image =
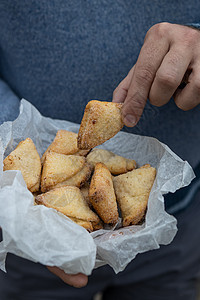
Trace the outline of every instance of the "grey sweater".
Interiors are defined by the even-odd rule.
[[[200,0],[194,0],[101,0],[0,0],[0,122],[14,119],[18,114],[19,99],[23,97],[35,105],[43,115],[55,118],[68,120],[80,123],[86,103],[92,99],[111,100],[113,91],[118,84],[126,75],[136,61],[146,32],[153,24],[164,21],[181,24],[194,23],[200,23]],[[139,124],[134,128],[125,130],[138,134],[153,136],[165,143],[181,157],[189,161],[192,166],[196,167],[200,159],[199,151],[200,147],[200,111],[199,106],[191,111],[184,112],[177,108],[173,101],[160,108],[154,107],[148,103]],[[12,256],[7,261],[8,275],[0,274],[1,280],[0,289],[1,299],[75,299],[76,290],[64,284],[43,267],[17,257]],[[96,270],[91,278],[89,287],[79,290],[80,298],[89,299],[94,291],[100,289],[112,279],[115,284],[125,284],[132,283],[134,279],[141,280],[162,274],[166,270],[182,270],[182,265],[189,266],[188,260],[182,259],[182,245],[178,248],[176,243],[170,252],[159,256],[157,260],[153,258],[154,252],[135,259],[133,263],[123,272],[118,277],[113,275],[111,269],[105,267]],[[176,210],[185,206],[194,194],[195,186],[190,185],[189,192],[182,189],[183,195],[174,194],[169,203],[177,203]],[[184,245],[189,247],[187,258],[192,258],[197,251],[190,256],[193,243],[184,239]],[[86,289],[89,296],[84,298]],[[181,259],[172,260],[177,255]]]
[[[19,99],[23,97],[34,104],[43,115],[51,117],[80,123],[86,103],[92,99],[107,100],[111,101],[113,90],[126,75],[136,61],[147,30],[156,23],[165,21],[182,24],[199,22],[200,2],[193,0],[189,2],[185,0],[156,0],[152,1],[146,0],[141,1],[121,0],[67,0],[54,1],[38,0],[0,0],[0,79],[0,122],[17,117]],[[148,101],[141,119],[137,126],[133,128],[125,128],[127,131],[142,135],[153,136],[165,143],[182,158],[188,161],[194,168],[200,160],[199,150],[200,146],[200,111],[199,106],[190,111],[185,112],[177,108],[172,99],[168,104],[160,108],[154,107]]]

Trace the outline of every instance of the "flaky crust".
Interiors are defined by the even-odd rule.
[[[132,170],[136,168],[136,161],[134,160],[128,159],[121,156],[117,155],[110,151],[102,149],[93,149],[87,156],[86,158],[89,163],[93,166],[93,169],[95,167],[96,163],[100,162],[104,163],[111,173],[111,174],[116,175],[122,174]]]
[[[45,206],[53,208],[67,216],[70,217],[82,220],[83,221],[100,223],[99,217],[89,208],[81,193],[79,188],[70,186],[65,187],[56,188],[48,192],[38,195],[35,199],[36,203],[45,205]]]
[[[118,203],[122,214],[123,222],[123,226],[127,226],[131,225],[136,224],[142,219],[146,211],[149,195],[156,176],[156,169],[150,166],[151,165],[147,165],[140,168],[131,171],[125,174],[120,175],[113,178],[114,187]]]
[[[92,222],[88,221],[86,221],[79,219],[71,217],[69,217],[70,219],[80,226],[84,227],[88,232],[92,232],[93,230]]]
[[[101,163],[97,163],[95,167],[95,170],[91,180],[91,182],[89,190],[89,198],[90,202],[97,213],[104,222],[108,224],[111,223],[113,224],[117,222],[118,218],[118,212],[116,198],[113,186],[112,177],[110,172],[107,167],[103,164]]]
[[[82,150],[78,149],[77,144],[77,140],[78,134],[70,131],[64,130],[58,130],[55,137],[53,141],[47,149],[43,155],[41,159],[42,164],[43,164],[46,157],[46,154],[51,151],[62,154],[69,155],[79,155],[83,156],[87,155],[87,154],[89,150]]]
[[[124,124],[123,124],[121,112],[122,104],[92,100],[87,105],[85,109],[84,115],[81,123],[78,135],[78,149],[90,149],[103,143],[111,138],[121,130]]]
[[[27,187],[31,192],[35,192],[39,190],[40,183],[41,169],[41,164],[40,157],[35,146],[33,142],[30,138],[28,138],[23,141],[21,141],[15,149],[15,150],[10,153],[4,160],[4,171],[9,170],[20,170],[27,185]]]
[[[93,221],[86,221],[79,219],[70,217],[70,219],[80,226],[84,227],[88,232],[90,232],[98,230],[103,229],[103,224],[101,220],[99,218],[99,222]]]
[[[90,183],[88,180],[80,189],[81,192],[85,200],[88,204],[91,209],[92,206],[89,200],[89,193]]]
[[[90,178],[92,171],[92,167],[89,163],[85,163],[85,164],[81,170],[73,176],[66,180],[57,184],[55,187],[68,186],[75,186],[79,188],[83,186]]]
[[[43,167],[41,179],[41,192],[45,192],[56,186],[57,184],[69,179],[75,175],[80,171],[81,171],[86,161],[85,157],[73,155],[69,155],[61,154],[54,152],[49,152],[47,153],[46,158],[44,162]]]

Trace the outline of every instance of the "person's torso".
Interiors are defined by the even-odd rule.
[[[82,1],[78,0],[64,1],[38,1],[34,0],[26,1],[19,0],[7,1],[0,2],[0,76],[7,82],[20,98],[24,97],[35,105],[43,115],[51,117],[80,123],[86,103],[92,99],[106,100],[111,101],[113,90],[126,75],[136,61],[147,30],[153,25],[159,22],[167,22],[183,24],[200,22],[199,14],[200,6],[199,1],[175,1],[171,0],[147,1],[114,0],[104,1]],[[200,124],[200,113],[199,106],[191,111],[183,112],[172,101],[159,109],[147,103],[144,113],[139,123],[135,128],[126,130],[134,133],[156,137],[169,146],[184,159],[189,160],[191,164],[195,165],[198,159],[196,154],[199,147],[200,133],[198,129]]]

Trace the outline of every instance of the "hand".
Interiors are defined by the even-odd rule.
[[[113,94],[113,102],[124,102],[122,112],[125,125],[131,127],[137,124],[141,116],[146,103],[147,97],[154,106],[161,106],[167,103],[173,95],[176,104],[179,108],[186,111],[192,109],[200,103],[200,31],[196,29],[185,26],[167,23],[161,23],[153,26],[147,33],[137,61],[123,81],[118,85]],[[183,89],[178,88],[183,81],[187,84]]]
[[[76,275],[67,274],[62,270],[57,267],[50,267],[48,266],[49,271],[50,271],[61,279],[67,284],[74,287],[79,288],[86,286],[88,281],[88,277],[85,275],[81,273],[75,274]]]

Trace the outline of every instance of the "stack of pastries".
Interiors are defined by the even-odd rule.
[[[90,232],[103,228],[104,224],[115,224],[119,221],[119,213],[122,218],[122,226],[127,226],[140,223],[144,218],[147,207],[149,195],[156,176],[156,169],[147,164],[138,169],[135,161],[115,154],[107,150],[94,148],[114,136],[123,127],[123,123],[121,115],[121,104],[117,104],[110,102],[94,101],[89,102],[86,107],[85,111],[78,134],[65,130],[59,130],[54,139],[40,159],[40,157],[32,140],[28,138],[20,142],[14,151],[11,152],[4,160],[4,171],[9,170],[20,170],[29,190],[34,194],[36,204],[43,205],[53,208],[64,214],[79,225],[83,227]]]

